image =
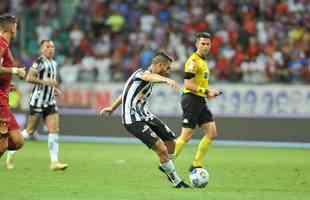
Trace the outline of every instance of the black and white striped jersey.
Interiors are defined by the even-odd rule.
[[[54,87],[40,84],[34,84],[30,98],[30,102],[28,103],[32,106],[37,107],[45,107],[56,104],[55,94]],[[41,56],[33,63],[32,68],[34,68],[38,73],[38,77],[40,80],[44,80],[49,79],[57,80],[57,65],[56,61],[52,60],[50,60],[42,56]]]
[[[152,88],[153,84],[150,82],[145,81],[141,79],[141,77],[145,71],[146,70],[140,69],[133,73],[127,81],[124,87],[122,97],[122,120],[123,124],[131,124],[138,121],[147,121],[154,118],[154,115],[148,110],[147,105],[147,101],[152,92]]]

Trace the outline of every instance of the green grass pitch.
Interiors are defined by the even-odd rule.
[[[0,200],[7,200],[181,200],[185,199],[196,200],[275,200],[310,200],[310,151],[302,149],[287,149],[232,147],[211,147],[206,162],[206,166],[210,174],[210,183],[206,189],[175,190],[157,168],[158,161],[154,153],[141,144],[124,145],[120,144],[61,143],[60,158],[70,165],[66,172],[55,172],[49,171],[49,159],[46,142],[28,142],[17,156],[16,167],[13,171],[7,171],[4,167],[5,156],[1,157],[0,180]],[[176,161],[177,171],[188,182],[188,168],[194,155],[196,145],[188,145]]]

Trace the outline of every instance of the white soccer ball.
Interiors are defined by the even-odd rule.
[[[196,188],[202,188],[206,187],[209,181],[209,174],[207,170],[203,168],[196,168],[190,173],[189,177],[192,185]]]

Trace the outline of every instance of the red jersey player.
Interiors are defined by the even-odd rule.
[[[22,78],[25,76],[25,69],[23,68],[14,67],[14,60],[11,52],[9,46],[11,40],[16,36],[17,26],[17,20],[14,16],[8,15],[1,15],[0,18],[0,158],[7,149],[17,150],[21,148],[24,142],[18,125],[14,116],[10,110],[8,102],[8,97],[11,85],[11,79],[12,73]]]

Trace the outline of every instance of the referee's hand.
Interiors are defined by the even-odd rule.
[[[223,92],[215,89],[208,89],[207,98],[209,99],[213,99],[218,96],[222,94],[223,94]]]

